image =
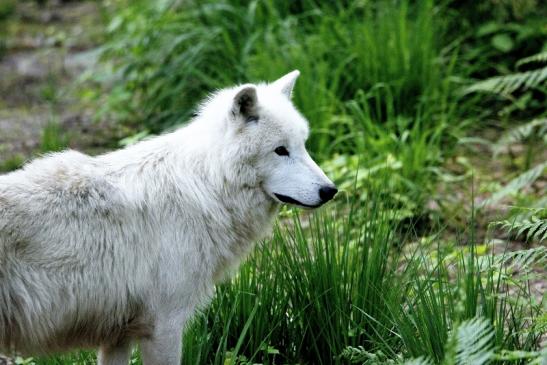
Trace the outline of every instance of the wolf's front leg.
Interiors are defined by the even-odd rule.
[[[141,340],[140,345],[141,352],[144,365],[180,365],[181,361],[182,343],[182,335],[184,324],[184,316],[180,314],[176,315],[166,316],[155,323],[153,334],[151,337]]]

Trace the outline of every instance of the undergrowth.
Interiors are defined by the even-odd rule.
[[[437,15],[449,16],[445,6],[426,0],[415,3],[406,0],[369,4],[357,1],[335,4],[326,2],[304,1],[286,3],[268,0],[245,2],[227,0],[148,3],[118,8],[108,27],[109,41],[103,48],[103,70],[111,70],[97,77],[109,79],[107,92],[100,91],[101,107],[99,114],[139,127],[138,138],[183,124],[189,119],[198,103],[211,91],[238,83],[272,81],[293,69],[302,71],[293,94],[294,103],[309,120],[312,133],[306,145],[313,157],[326,162],[338,154],[350,159],[358,155],[359,166],[368,168],[387,163],[393,165],[392,200],[405,199],[404,208],[410,216],[422,215],[422,208],[439,175],[437,170],[443,160],[451,155],[458,137],[465,128],[465,123],[452,123],[458,113],[456,102],[460,96],[456,79],[447,76],[454,73],[459,55],[453,45],[440,42],[447,24],[437,20]]]

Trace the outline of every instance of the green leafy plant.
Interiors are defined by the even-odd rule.
[[[482,318],[475,318],[462,322],[457,328],[457,330],[451,333],[446,344],[445,356],[440,363],[444,365],[484,365],[488,364],[494,355],[493,346],[494,331],[490,323],[486,320]],[[384,364],[421,365],[433,365],[434,363],[429,359],[423,357],[405,361],[382,360],[382,362],[376,360],[380,356],[377,354],[370,354],[361,348],[347,348],[344,353],[355,356],[349,359],[354,363],[371,364]],[[362,358],[370,358],[363,362]],[[373,361],[368,360],[373,358]]]
[[[475,92],[479,91],[484,92],[490,92],[498,94],[507,95],[519,89],[524,89],[524,90],[542,85],[547,79],[547,66],[536,70],[515,73],[504,76],[497,76],[477,83],[467,88],[467,92]]]
[[[503,198],[511,194],[516,193],[524,187],[529,186],[544,174],[544,173],[547,168],[547,162],[543,162],[545,163],[540,163],[532,168],[520,174],[516,177],[508,182],[504,187],[497,191],[489,198],[484,200],[478,207],[484,207],[499,201]]]
[[[439,11],[430,0],[414,5],[407,1],[396,3],[382,2],[373,6],[356,1],[333,6],[328,3],[303,2],[293,5],[265,0],[245,3],[235,1],[207,2],[190,1],[170,6],[128,6],[116,13],[109,26],[110,40],[104,48],[103,60],[114,65],[115,88],[110,92],[116,104],[106,104],[115,115],[120,106],[129,107],[130,114],[123,110],[120,114],[129,119],[141,121],[145,128],[153,133],[184,122],[190,117],[196,104],[207,92],[239,82],[273,80],[288,71],[297,68],[303,71],[294,95],[295,102],[314,125],[309,147],[314,153],[329,156],[333,139],[337,151],[363,153],[353,145],[346,148],[342,140],[349,141],[348,134],[361,133],[361,128],[346,116],[344,102],[352,100],[359,91],[376,95],[359,101],[367,103],[368,112],[377,123],[388,123],[394,114],[404,114],[411,118],[419,111],[433,114],[448,109],[446,102],[451,89],[441,77],[443,62],[451,63],[452,59],[439,61],[437,55],[439,47],[437,37],[442,27],[430,13]]]
[[[484,318],[477,317],[463,322],[451,333],[445,349],[445,356],[440,363],[443,365],[485,365],[501,360],[514,362],[520,360],[528,360],[527,364],[541,364],[547,355],[547,352],[510,351],[504,350],[494,353],[494,339],[495,333],[494,329],[488,320]],[[436,363],[430,359],[422,357],[404,361],[401,359],[395,360],[386,358],[382,353],[371,353],[362,348],[347,347],[342,354],[352,363],[357,363],[365,365],[395,364],[406,365],[432,365]]]
[[[503,220],[495,223],[505,229],[509,233],[513,234],[516,236],[523,236],[528,241],[535,240],[541,243],[547,239],[547,209],[543,209],[535,210],[533,214],[529,216],[525,215],[517,215],[510,219]]]
[[[474,84],[465,89],[466,93],[479,92],[487,92],[501,95],[513,100],[511,94],[518,90],[537,89],[542,95],[547,95],[547,66],[523,72],[518,72],[503,76],[497,76]],[[493,146],[494,155],[498,155],[502,151],[517,143],[524,142],[533,138],[544,148],[547,144],[547,121],[544,116],[544,109],[541,115],[527,123],[513,128],[504,133],[501,137]],[[480,203],[481,208],[497,202],[508,195],[516,193],[523,188],[532,184],[544,174],[547,163],[541,162],[530,168],[534,143],[528,143],[527,150],[526,166],[527,170],[515,177],[489,198]],[[546,54],[545,52],[524,58],[517,62],[517,66],[527,65],[547,62]]]
[[[495,156],[499,155],[503,151],[515,144],[524,142],[534,137],[545,142],[547,135],[547,118],[539,118],[515,127],[507,131],[493,144],[492,148]]]

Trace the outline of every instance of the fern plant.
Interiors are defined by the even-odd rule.
[[[513,234],[516,236],[524,236],[526,241],[536,240],[540,243],[547,239],[547,219],[545,218],[547,215],[547,208],[536,210],[528,217],[524,214],[518,215],[511,219],[502,220],[495,223],[505,229],[509,233]]]
[[[441,364],[444,365],[484,365],[489,364],[494,354],[494,340],[495,332],[493,327],[488,320],[478,317],[462,322],[451,334],[446,344],[445,356]],[[402,365],[433,365],[432,361],[426,358],[421,358],[408,361]]]
[[[536,62],[541,63],[547,63],[547,51],[546,51],[524,58],[517,62],[517,67],[519,67],[525,64],[534,63]]]
[[[547,81],[547,65],[545,66],[526,71],[512,73],[512,74],[501,76],[497,76],[475,83],[464,90],[468,93],[477,92],[487,92],[504,95],[508,95],[519,89],[529,89],[544,86]],[[547,52],[542,52],[520,60],[517,63],[517,68],[523,65],[529,65],[533,63],[547,64],[547,56]]]
[[[461,323],[456,330],[452,332],[446,345],[445,356],[440,365],[485,365],[489,364],[493,361],[510,361],[527,360],[529,364],[541,364],[547,357],[547,352],[529,351],[512,351],[502,350],[498,352],[494,352],[494,343],[495,331],[488,319],[477,317]],[[430,358],[422,357],[403,361],[400,356],[396,359],[389,359],[382,352],[376,353],[371,353],[367,351],[362,347],[347,347],[341,355],[351,362],[366,365],[394,364],[403,365],[434,365],[435,363]]]
[[[547,52],[542,52],[518,61],[516,65],[517,69],[526,64],[531,70],[517,72],[507,75],[493,77],[476,83],[463,90],[468,93],[481,92],[493,93],[508,97],[517,90],[535,89],[544,93],[547,85]],[[513,145],[527,141],[533,138],[537,139],[544,149],[547,144],[547,119],[544,110],[539,117],[505,132],[493,145],[492,149],[495,156],[508,149]],[[515,193],[532,184],[546,173],[547,162],[541,162],[533,167],[531,162],[533,155],[533,144],[528,144],[525,167],[526,171],[518,175],[490,197],[482,202],[478,207],[484,207],[494,204],[507,196]],[[530,220],[526,219],[521,219],[517,222],[502,224],[505,228],[513,227],[510,231],[529,232],[528,238],[534,237],[544,239],[542,227],[546,224],[539,219]],[[540,66],[532,67],[536,64]]]
[[[543,162],[524,172],[520,174],[513,179],[508,182],[505,186],[496,192],[489,198],[485,200],[479,204],[479,208],[487,206],[497,202],[509,195],[513,194],[517,192],[523,188],[531,185],[542,176],[544,176],[545,171],[547,168],[547,162]]]
[[[498,76],[476,83],[467,89],[468,92],[473,92],[480,91],[506,95],[510,94],[518,89],[526,89],[535,87],[547,81],[547,66],[540,69],[516,73],[504,76]]]
[[[489,321],[482,318],[475,318],[462,323],[459,327],[454,337],[457,339],[455,347],[455,353],[447,351],[447,356],[443,364],[449,365],[454,364],[469,364],[480,365],[489,363],[494,353],[493,348],[494,330]]]
[[[492,149],[495,156],[499,155],[505,149],[510,146],[523,141],[532,137],[537,137],[546,142],[547,134],[547,118],[538,118],[524,124],[511,129],[503,134],[493,145]]]
[[[487,365],[494,354],[493,348],[494,330],[489,321],[483,318],[474,318],[461,323],[459,327],[451,334],[446,346],[445,357],[441,364],[445,365]],[[417,365],[434,365],[433,360],[423,357],[403,361],[399,359],[395,360],[388,360],[383,353],[371,353],[360,347],[349,347],[344,350],[342,356],[354,363],[359,363],[365,365],[388,364]]]

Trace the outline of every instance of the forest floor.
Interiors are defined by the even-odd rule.
[[[42,150],[42,144],[45,143],[43,134],[48,125],[55,124],[66,140],[68,147],[80,149],[93,153],[112,145],[119,137],[114,126],[105,121],[97,122],[88,106],[80,101],[78,83],[80,79],[97,61],[99,52],[97,47],[101,39],[103,27],[100,10],[96,1],[85,2],[53,3],[49,2],[47,6],[40,6],[33,2],[17,2],[10,19],[0,24],[5,29],[4,49],[0,56],[0,168],[4,163],[8,168],[13,164],[27,160]]]

